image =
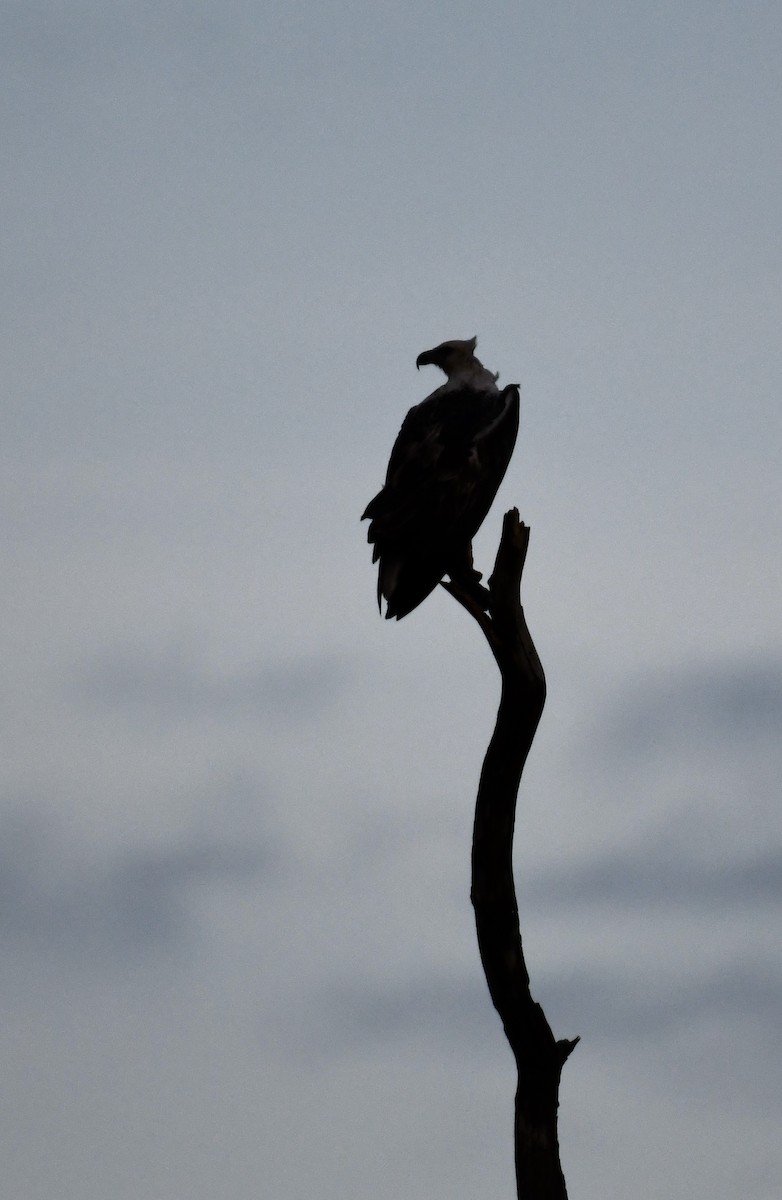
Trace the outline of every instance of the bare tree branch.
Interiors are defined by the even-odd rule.
[[[512,866],[512,853],[517,794],[523,770],[545,703],[546,685],[543,669],[525,620],[519,594],[530,529],[521,522],[517,509],[505,513],[501,541],[485,598],[455,583],[442,584],[480,625],[501,672],[502,690],[495,728],[484,760],[477,797],[473,837],[471,898],[475,912],[479,949],[491,997],[501,1019],[518,1068],[518,1082],[515,1105],[515,1149],[518,1200],[568,1200],[560,1163],[557,1130],[558,1092],[562,1067],[578,1040],[556,1040],[540,1005],[532,999],[523,951]]]

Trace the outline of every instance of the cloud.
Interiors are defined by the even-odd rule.
[[[76,668],[71,686],[78,697],[92,705],[137,717],[146,715],[172,723],[208,718],[230,721],[242,716],[261,717],[285,725],[298,724],[320,715],[342,689],[346,674],[345,666],[329,656],[310,655],[293,658],[255,662],[240,670],[222,670],[207,663],[204,656],[195,650],[168,646],[156,653],[148,647],[125,647],[108,649],[91,656]]]
[[[675,907],[782,904],[782,848],[771,848],[744,861],[718,861],[702,862],[695,854],[689,855],[673,839],[665,838],[603,855],[567,868],[549,870],[525,882],[525,896],[545,903],[546,907],[584,905],[603,906],[615,909],[628,905]]]
[[[310,1003],[311,1010],[319,1015],[311,1030],[313,1039],[319,1048],[328,1047],[331,1053],[341,1053],[346,1047],[384,1045],[420,1040],[429,1044],[456,1039],[461,1047],[484,1045],[494,1026],[500,1026],[478,963],[473,978],[431,973],[402,981],[389,979],[385,984],[373,982],[356,983],[319,990]]]
[[[623,697],[621,710],[611,721],[610,737],[614,744],[631,754],[656,753],[665,748],[698,745],[735,744],[751,739],[777,738],[782,724],[782,661],[773,658],[764,662],[713,663],[676,672],[664,681],[655,680],[638,686]]]
[[[90,855],[65,834],[61,826],[38,812],[24,812],[16,807],[0,819],[0,938],[36,952],[61,954],[83,963],[180,947],[198,936],[198,923],[194,901],[196,893],[228,887],[246,887],[270,880],[279,865],[279,848],[273,843],[184,831],[161,844],[152,846],[130,845],[101,859]]]
[[[647,974],[638,971],[584,967],[535,973],[531,984],[534,999],[541,1003],[556,1035],[619,1040],[656,1038],[660,1032],[699,1027],[707,1021],[730,1023],[747,1020],[770,1033],[779,1027],[779,997],[782,992],[782,973],[777,965],[758,959],[729,959],[720,970]],[[419,1040],[429,1045],[444,1042],[480,1052],[502,1032],[478,963],[473,974],[460,976],[424,975],[406,980],[356,984],[321,992],[309,1000],[310,1011],[319,1014],[309,1029],[318,1046],[339,1054],[348,1046],[392,1045]]]
[[[655,978],[647,974],[583,968],[570,974],[563,972],[539,980],[536,995],[552,1019],[552,1013],[558,1025],[567,1013],[567,1024],[576,1026],[579,1034],[596,1038],[627,1038],[650,1037],[663,1030],[699,1027],[708,1019],[731,1023],[746,1019],[772,1032],[779,1029],[779,998],[782,993],[782,973],[777,965],[760,960],[733,959],[717,971],[694,975],[682,970],[674,977]]]

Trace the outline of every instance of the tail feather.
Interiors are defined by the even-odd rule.
[[[391,555],[383,555],[380,560],[378,575],[378,601],[380,606],[381,596],[386,602],[385,618],[400,620],[414,610],[436,587],[439,581],[446,572],[446,568],[430,562],[425,564],[414,563]]]

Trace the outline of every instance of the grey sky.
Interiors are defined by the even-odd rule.
[[[25,1200],[297,1200],[301,1195],[449,1200],[512,1195],[512,1065],[481,977],[468,899],[471,804],[498,694],[494,668],[477,631],[444,592],[399,625],[379,621],[361,511],[379,484],[403,413],[437,382],[414,358],[442,338],[478,335],[481,359],[523,390],[520,445],[475,554],[489,568],[504,508],[517,503],[532,529],[524,603],[549,679],[549,700],[521,793],[517,865],[533,986],[560,1036],[583,1035],[563,1078],[562,1161],[573,1198],[779,1200],[782,835],[779,795],[782,700],[780,457],[782,18],[772,3],[395,5],[50,3],[3,5],[0,34],[6,166],[2,196],[4,420],[0,562],[4,579],[0,887],[4,1190]]]

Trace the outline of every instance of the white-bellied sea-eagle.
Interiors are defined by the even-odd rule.
[[[475,358],[476,339],[447,341],[417,357],[416,367],[431,364],[440,367],[448,378],[444,384],[408,412],[392,450],[384,487],[369,503],[361,519],[369,518],[368,542],[373,543],[373,562],[378,561],[378,605],[385,597],[387,618],[401,619],[421,603],[445,576],[465,586],[474,586],[480,576],[472,567],[472,540],[488,512],[508,466],[517,436],[519,417],[519,388],[513,384],[499,390],[496,376]]]

